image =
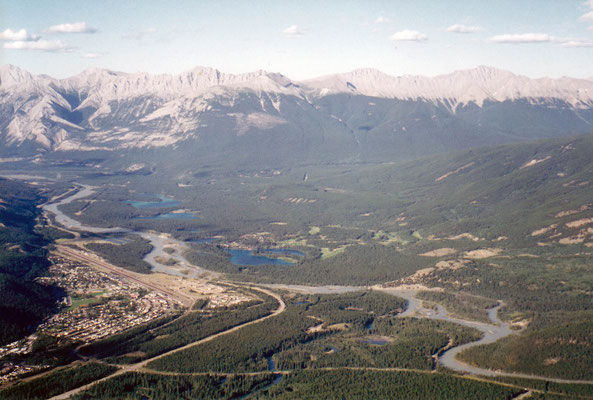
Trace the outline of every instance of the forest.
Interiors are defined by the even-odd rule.
[[[0,390],[0,399],[5,400],[42,400],[84,385],[115,372],[118,368],[100,363],[91,363],[74,366],[70,368],[57,370],[41,377],[31,380],[17,383]]]
[[[266,374],[254,376],[235,375],[229,377],[218,375],[186,376],[169,376],[156,374],[136,373],[127,373],[95,385],[83,393],[73,396],[71,400],[110,399],[146,399],[175,400],[182,399],[186,400],[235,399],[269,385],[274,379],[273,374]]]
[[[506,387],[490,383],[481,382],[474,380],[440,374],[433,374],[408,372],[362,371],[343,370],[329,371],[307,370],[288,375],[278,384],[259,394],[256,399],[344,399],[368,398],[377,399],[416,399],[420,400],[429,399],[490,399],[494,400],[511,399],[522,393],[523,389]]]
[[[34,278],[46,275],[49,264],[45,247],[47,242],[43,235],[34,231],[40,212],[37,206],[45,200],[38,191],[23,183],[0,178],[0,193],[2,193],[2,212],[0,212],[0,345],[14,341],[26,335],[44,318],[57,311],[57,300],[65,295],[60,288],[52,286],[44,286],[36,282]]]
[[[80,353],[86,356],[104,358],[108,361],[118,363],[134,363],[160,354],[219,332],[252,320],[260,318],[271,313],[277,306],[277,301],[271,297],[257,292],[262,299],[258,302],[243,303],[231,308],[207,312],[196,310],[188,312],[182,315],[163,318],[153,322],[90,344],[81,348]]]
[[[110,263],[135,272],[142,273],[150,273],[152,267],[147,262],[143,260],[144,256],[152,250],[152,246],[148,241],[143,239],[138,236],[134,236],[132,240],[123,244],[99,243],[89,243],[85,244],[86,248],[96,253],[104,258]]]
[[[553,314],[551,318],[557,321],[538,322],[542,327],[537,328],[538,321],[521,336],[511,336],[491,344],[468,349],[460,354],[461,359],[471,364],[483,366],[494,369],[501,369],[561,378],[581,380],[593,380],[593,366],[591,362],[593,337],[593,311],[573,313],[567,313],[562,316]]]
[[[293,298],[284,313],[255,325],[249,326],[220,338],[149,363],[148,368],[174,372],[192,373],[213,371],[222,373],[267,371],[272,360],[280,371],[308,368],[346,367],[409,368],[431,370],[437,367],[433,356],[450,343],[460,344],[476,340],[482,335],[478,331],[447,322],[397,317],[405,305],[405,300],[387,294],[363,291],[336,295],[299,295]]]
[[[461,292],[455,293],[451,293],[432,291],[421,291],[417,293],[417,297],[432,303],[438,303],[445,307],[449,313],[458,318],[473,320],[489,323],[490,319],[487,314],[487,310],[500,304],[497,300],[488,299],[480,296],[476,296]]]

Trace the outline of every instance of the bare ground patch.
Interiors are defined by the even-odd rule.
[[[499,255],[502,251],[501,249],[497,248],[488,248],[486,249],[479,249],[465,252],[464,257],[472,259],[480,259],[487,258]]]
[[[420,254],[420,256],[431,257],[441,257],[451,255],[456,253],[457,252],[455,249],[451,248],[439,248],[441,249],[437,249]]]

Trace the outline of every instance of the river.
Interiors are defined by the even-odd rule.
[[[188,262],[182,254],[188,247],[185,242],[170,237],[164,234],[152,231],[136,231],[119,227],[109,228],[97,227],[86,225],[64,214],[59,208],[60,206],[71,203],[72,201],[88,197],[94,193],[94,187],[86,185],[80,185],[81,189],[57,202],[47,204],[43,205],[43,210],[54,214],[57,222],[69,229],[94,233],[108,233],[135,234],[140,236],[151,243],[153,249],[144,257],[144,261],[151,265],[154,271],[179,276],[197,277],[203,275],[217,275],[217,273],[203,269]],[[175,266],[164,265],[156,260],[161,257],[165,259],[173,258],[177,262]],[[172,247],[176,249],[175,253],[169,254],[164,251],[164,247]],[[188,274],[184,273],[187,271],[191,272]]]
[[[447,310],[441,305],[437,303],[437,310],[426,309],[421,306],[421,300],[415,297],[417,291],[412,289],[385,288],[378,285],[372,287],[364,286],[343,286],[335,285],[315,286],[280,284],[269,284],[264,286],[275,289],[281,289],[313,294],[333,294],[344,293],[362,290],[376,290],[403,298],[407,301],[406,309],[398,315],[399,318],[413,316],[430,319],[447,321],[476,329],[482,332],[483,336],[480,340],[453,347],[441,354],[439,358],[440,365],[459,372],[487,376],[503,376],[521,378],[542,379],[559,383],[593,383],[589,381],[585,381],[561,379],[518,373],[491,370],[472,366],[456,359],[456,355],[466,349],[476,346],[491,343],[515,333],[507,324],[498,318],[498,311],[505,304],[501,302],[497,306],[489,309],[488,313],[491,323],[487,323],[465,320],[449,316]],[[68,228],[95,233],[122,233],[139,235],[151,243],[153,250],[143,258],[157,271],[175,275],[185,276],[183,269],[192,271],[191,278],[199,275],[220,276],[216,273],[193,265],[183,257],[183,253],[187,247],[186,243],[153,231],[143,232],[120,228],[106,228],[87,226],[66,215],[59,209],[60,205],[67,204],[75,200],[87,197],[94,193],[94,188],[86,185],[80,185],[81,189],[58,202],[45,204],[43,209],[54,214],[57,222]],[[155,259],[161,256],[166,257],[173,257],[177,262],[177,266],[173,267],[161,264]],[[172,255],[165,252],[164,247],[173,247],[178,250]]]

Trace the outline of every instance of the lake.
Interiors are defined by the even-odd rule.
[[[286,266],[296,264],[291,262],[277,258],[269,257],[262,254],[263,253],[275,253],[295,255],[304,256],[305,254],[296,250],[286,249],[264,249],[257,253],[253,253],[255,251],[238,249],[229,249],[230,257],[230,262],[235,265],[245,266],[268,265],[282,265]]]

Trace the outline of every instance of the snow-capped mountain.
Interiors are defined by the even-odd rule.
[[[593,84],[590,80],[569,78],[553,79],[548,78],[534,79],[491,67],[481,66],[474,69],[460,71],[434,77],[414,76],[409,75],[394,77],[373,69],[360,69],[348,73],[331,75],[306,81],[302,84],[311,90],[314,95],[319,96],[341,93],[351,93],[374,97],[408,100],[416,100],[421,99],[446,102],[455,106],[473,102],[480,106],[486,101],[502,102],[507,100],[528,99],[533,101],[552,100],[560,100],[578,108],[589,108],[593,106]]]
[[[245,130],[246,126],[269,127],[282,120],[266,115],[266,106],[277,112],[279,101],[277,96],[292,96],[303,99],[301,91],[286,78],[279,74],[273,74],[262,71],[236,75],[222,73],[214,69],[199,67],[178,75],[151,75],[144,73],[131,74],[98,69],[87,70],[76,76],[61,80],[34,76],[11,65],[0,68],[0,103],[2,120],[1,127],[6,146],[19,145],[31,141],[48,150],[96,149],[118,147],[137,147],[166,146],[185,138],[187,132],[195,132],[200,125],[201,114],[212,109],[212,102],[232,106],[241,93],[258,97],[262,115],[243,118],[237,113],[239,131]]]
[[[36,76],[16,67],[8,65],[0,68],[0,155],[16,155],[72,151],[97,152],[172,150],[198,156],[232,155],[246,160],[261,159],[261,153],[276,160],[297,159],[333,160],[354,159],[374,161],[421,155],[475,146],[545,137],[569,135],[593,131],[593,81],[586,79],[532,79],[494,68],[482,67],[434,77],[408,76],[394,77],[372,69],[362,69],[296,83],[281,74],[258,71],[242,74],[227,74],[211,68],[198,67],[177,75],[117,72],[93,68],[71,78],[58,80],[44,75]]]

